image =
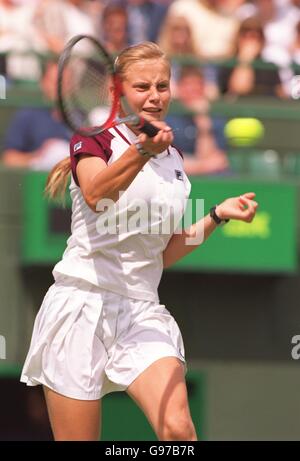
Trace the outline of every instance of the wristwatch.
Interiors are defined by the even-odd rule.
[[[228,222],[229,222],[230,219],[222,219],[217,215],[216,210],[217,204],[210,209],[210,216],[214,221],[217,225],[224,224]]]

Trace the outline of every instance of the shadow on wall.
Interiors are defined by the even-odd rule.
[[[49,441],[53,440],[42,388],[41,386],[34,387],[30,388],[19,382],[16,378],[6,377],[1,377],[0,382],[0,441]]]

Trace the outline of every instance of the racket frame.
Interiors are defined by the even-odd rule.
[[[122,83],[114,68],[114,62],[109,54],[97,39],[89,35],[77,35],[70,39],[59,58],[58,65],[57,92],[58,106],[64,121],[73,131],[82,135],[90,137],[98,135],[107,129],[120,124],[126,123],[145,133],[150,137],[154,137],[158,133],[159,129],[142,117],[132,111],[126,98],[122,93]],[[68,114],[65,109],[63,89],[63,78],[66,67],[71,57],[74,46],[83,39],[89,40],[99,51],[105,60],[105,63],[112,78],[112,102],[110,114],[108,118],[103,125],[95,127],[88,127],[84,128],[76,125]],[[126,116],[121,118],[117,116],[120,106],[122,100],[122,108],[127,112]]]

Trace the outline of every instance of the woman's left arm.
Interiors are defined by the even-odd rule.
[[[216,222],[212,219],[210,215],[208,215],[195,223],[187,229],[184,229],[181,233],[173,234],[166,248],[163,253],[163,258],[164,268],[167,268],[191,252],[207,239],[216,228],[217,226]],[[237,197],[227,199],[216,207],[216,215],[222,220],[231,219],[240,220],[249,223],[253,220],[258,206],[257,202],[253,200],[256,193],[250,192]]]

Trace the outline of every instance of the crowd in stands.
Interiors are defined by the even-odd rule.
[[[290,83],[300,63],[300,0],[67,0],[0,0],[0,72],[9,82],[28,81],[42,82],[42,88],[48,71],[56,72],[54,63],[43,69],[41,56],[51,60],[59,55],[67,41],[76,34],[90,34],[103,41],[110,52],[116,54],[125,47],[146,40],[156,41],[170,58],[172,63],[172,93],[177,104],[188,109],[189,114],[171,114],[167,122],[175,127],[176,143],[186,156],[186,169],[189,174],[219,174],[228,170],[228,165],[223,128],[226,121],[209,115],[210,104],[219,98],[234,98],[244,96],[267,96],[288,99],[291,93]],[[41,154],[46,147],[53,146],[53,141],[65,142],[69,136],[55,110],[39,113],[29,108],[15,114],[5,140],[5,150],[1,160],[8,165],[38,167]],[[49,123],[48,138],[40,135],[38,140],[30,132],[29,117]],[[16,140],[12,133],[17,131],[21,134]],[[54,97],[47,95],[48,100],[54,102]]]

